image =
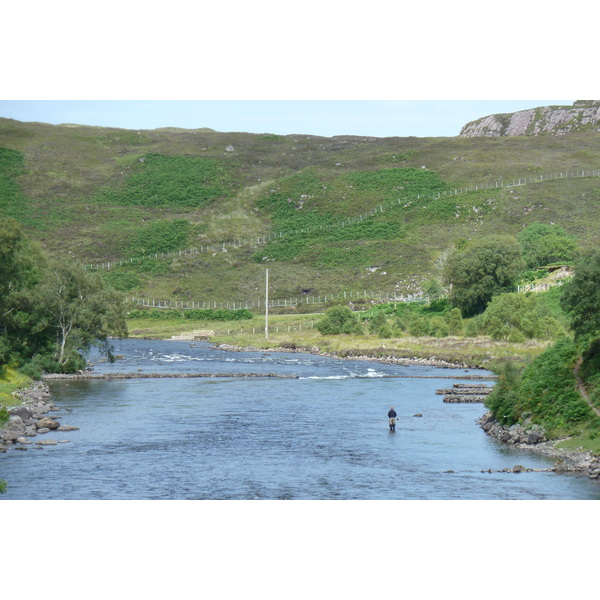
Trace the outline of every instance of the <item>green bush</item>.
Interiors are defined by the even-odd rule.
[[[445,321],[448,328],[448,335],[458,336],[462,335],[464,327],[463,321],[462,314],[459,308],[454,308],[447,312],[444,316]]]
[[[505,340],[515,343],[520,343],[533,338],[552,340],[565,334],[565,330],[560,321],[553,317],[548,315],[548,307],[534,294],[528,295],[516,293],[509,293],[499,295],[492,299],[482,316],[481,322],[484,333],[496,340]]]
[[[10,416],[6,408],[0,406],[0,428],[4,426],[9,420]]]
[[[323,335],[356,334],[362,334],[363,332],[358,316],[354,313],[346,306],[340,306],[327,309],[323,318],[317,322],[316,327],[319,332]]]
[[[522,248],[523,257],[527,267],[534,268],[562,262],[571,262],[577,255],[578,247],[575,239],[570,235],[559,225],[553,225],[538,223],[534,223],[524,228],[518,235],[517,238]]]

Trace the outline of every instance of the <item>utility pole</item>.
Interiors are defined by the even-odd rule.
[[[265,301],[265,339],[268,340],[268,305],[269,283],[269,273],[267,268],[266,271],[266,278]]]

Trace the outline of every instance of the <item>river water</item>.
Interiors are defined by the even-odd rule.
[[[114,342],[115,353],[121,356],[115,364],[95,363],[96,372],[199,373],[273,373],[298,375],[298,379],[265,378],[179,378],[116,380],[57,381],[49,383],[62,423],[79,427],[79,431],[44,434],[63,443],[38,449],[33,444],[25,451],[10,450],[0,456],[0,475],[9,485],[2,499],[115,499],[134,500],[157,499],[363,499],[458,500],[481,499],[600,499],[600,484],[585,477],[547,472],[487,473],[518,465],[528,468],[549,468],[554,460],[505,446],[486,435],[475,422],[485,411],[483,404],[445,404],[435,390],[463,381],[465,370],[415,366],[396,366],[367,361],[342,360],[300,353],[224,352],[203,343],[125,339]],[[386,414],[393,405],[399,416],[395,434],[389,431]]]

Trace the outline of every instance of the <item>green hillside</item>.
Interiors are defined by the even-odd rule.
[[[515,235],[525,226],[535,222],[560,224],[584,249],[594,247],[600,216],[600,177],[564,177],[513,187],[480,188],[485,184],[600,168],[598,133],[576,133],[560,136],[477,138],[378,138],[359,136],[260,135],[199,130],[164,129],[135,131],[71,125],[57,126],[0,119],[0,214],[17,218],[29,237],[40,241],[51,255],[69,256],[91,265],[172,252],[167,259],[147,258],[103,271],[103,276],[115,287],[138,297],[220,301],[252,300],[262,294],[265,267],[269,267],[272,297],[327,294],[354,290],[415,292],[425,280],[439,277],[444,258],[460,241],[498,232]],[[455,190],[478,186],[479,190],[454,194]],[[203,248],[200,252],[178,254],[185,248]]]

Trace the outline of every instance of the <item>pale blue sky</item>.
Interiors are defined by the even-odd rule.
[[[203,101],[185,100],[129,100],[121,101],[99,100],[0,100],[0,116],[21,121],[34,121],[53,124],[69,123],[130,129],[153,129],[161,127],[176,127],[191,129],[206,127],[222,132],[244,132],[255,133],[333,135],[360,135],[380,137],[401,136],[433,137],[458,135],[462,126],[468,122],[490,114],[511,112],[548,105],[571,105],[575,100],[438,100],[402,100],[398,101],[348,100],[207,100]]]

